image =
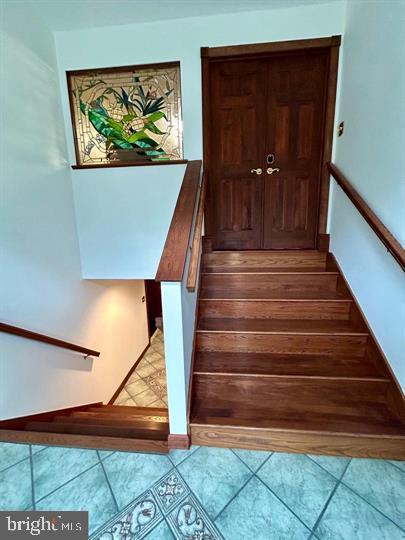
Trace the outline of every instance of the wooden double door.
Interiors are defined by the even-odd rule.
[[[316,247],[319,206],[324,127],[328,74],[328,51],[321,49],[302,53],[270,55],[265,57],[217,60],[210,63],[209,86],[209,132],[203,135],[209,138],[209,227],[214,249],[236,250],[251,249],[303,249]]]

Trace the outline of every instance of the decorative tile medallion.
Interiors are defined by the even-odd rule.
[[[143,538],[155,526],[160,522],[163,516],[155,499],[151,491],[147,491],[131,503],[92,536],[91,540],[137,540]]]
[[[178,540],[223,540],[222,536],[217,530],[195,497],[190,494],[170,514],[167,519],[172,530]]]
[[[165,513],[170,512],[175,505],[184,497],[189,493],[189,489],[176,471],[171,471],[158,482],[157,482],[153,488],[154,493],[163,510]]]

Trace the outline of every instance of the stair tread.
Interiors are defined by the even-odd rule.
[[[83,435],[83,434],[104,437],[115,437],[132,438],[158,440],[167,440],[167,433],[159,430],[141,429],[134,427],[124,427],[101,424],[94,425],[90,424],[72,424],[60,422],[46,422],[35,421],[26,423],[25,431],[39,431],[55,433],[65,433]]]
[[[111,419],[111,421],[119,421],[145,422],[168,423],[168,418],[167,413],[164,415],[142,414],[133,414],[133,413],[124,411],[120,412],[114,412],[113,414],[106,412],[102,412],[98,413],[89,411],[91,412],[77,412],[72,414],[70,418],[107,419]]]
[[[208,286],[209,287],[202,285],[200,299],[241,299],[266,299],[283,300],[298,299],[318,300],[331,299],[350,299],[350,296],[345,292],[328,290],[306,291],[288,291],[268,290],[264,289],[260,291],[251,291],[242,289],[236,290],[224,289],[224,287]]]
[[[235,332],[279,333],[310,334],[367,334],[363,326],[353,322],[344,320],[330,320],[322,319],[318,320],[314,319],[309,320],[305,319],[301,320],[297,319],[252,319],[222,318],[216,317],[214,318],[200,318],[198,325],[198,331]]]
[[[119,416],[103,415],[95,416],[91,415],[87,416],[57,416],[54,417],[53,422],[71,424],[104,425],[119,427],[132,427],[138,429],[147,429],[157,431],[168,432],[168,421],[160,421],[145,419],[143,417],[125,416],[126,417]]]
[[[198,351],[196,355],[194,373],[218,373],[278,375],[287,375],[329,377],[383,378],[378,372],[375,367],[368,359],[344,355],[298,354],[244,353],[210,352]]]
[[[168,417],[168,409],[160,407],[140,407],[134,406],[112,405],[103,405],[102,407],[98,407],[86,409],[86,412],[93,412],[107,414],[122,414],[129,415],[129,414],[141,416],[145,415],[164,416]]]
[[[204,265],[202,272],[202,274],[220,274],[222,273],[227,274],[250,273],[248,274],[263,273],[280,274],[291,273],[295,274],[304,273],[316,274],[323,273],[334,274],[337,272],[333,270],[327,270],[325,266],[293,267],[284,267],[266,266],[260,267],[238,266],[224,266],[211,264],[213,265]]]

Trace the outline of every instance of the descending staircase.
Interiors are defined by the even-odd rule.
[[[134,451],[165,453],[169,451],[167,441],[169,432],[168,411],[164,408],[118,406],[97,404],[88,405],[0,422],[0,440],[10,440],[16,442],[28,442],[46,445],[54,445],[75,446],[87,448],[101,448]]]
[[[210,252],[203,255],[198,324],[196,334],[190,425],[192,443],[217,446],[405,459],[405,418],[403,397],[331,254],[315,251],[261,251],[257,252]]]

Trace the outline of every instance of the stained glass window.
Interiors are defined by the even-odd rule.
[[[116,164],[135,164],[145,162],[159,162],[183,159],[180,72],[180,62],[171,63],[76,71],[67,72],[69,95],[75,142],[77,166],[110,166]]]

